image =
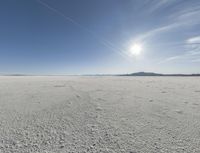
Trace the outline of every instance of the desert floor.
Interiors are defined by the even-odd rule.
[[[111,77],[107,77],[55,76],[0,76],[0,152],[5,153],[69,153],[96,153],[170,153],[200,153],[200,77]]]

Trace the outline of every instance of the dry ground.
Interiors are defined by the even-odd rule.
[[[200,153],[200,78],[190,77],[72,77],[34,76],[8,77],[2,76],[0,79],[0,152],[5,153],[84,153],[160,153]]]

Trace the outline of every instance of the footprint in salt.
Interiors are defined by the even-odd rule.
[[[183,111],[181,110],[177,110],[179,109],[175,110],[175,112],[179,114],[183,114]]]
[[[102,108],[98,106],[99,107],[96,107],[97,112],[98,111],[101,111],[102,109]]]

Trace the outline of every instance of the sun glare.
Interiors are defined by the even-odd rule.
[[[134,56],[137,56],[141,54],[142,49],[142,45],[137,43],[133,44],[130,48],[130,54]]]

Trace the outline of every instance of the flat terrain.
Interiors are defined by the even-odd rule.
[[[30,76],[21,76],[17,77],[13,76],[2,76],[0,79],[0,153],[84,153],[163,153],[200,153],[200,77],[100,77],[80,77]]]

